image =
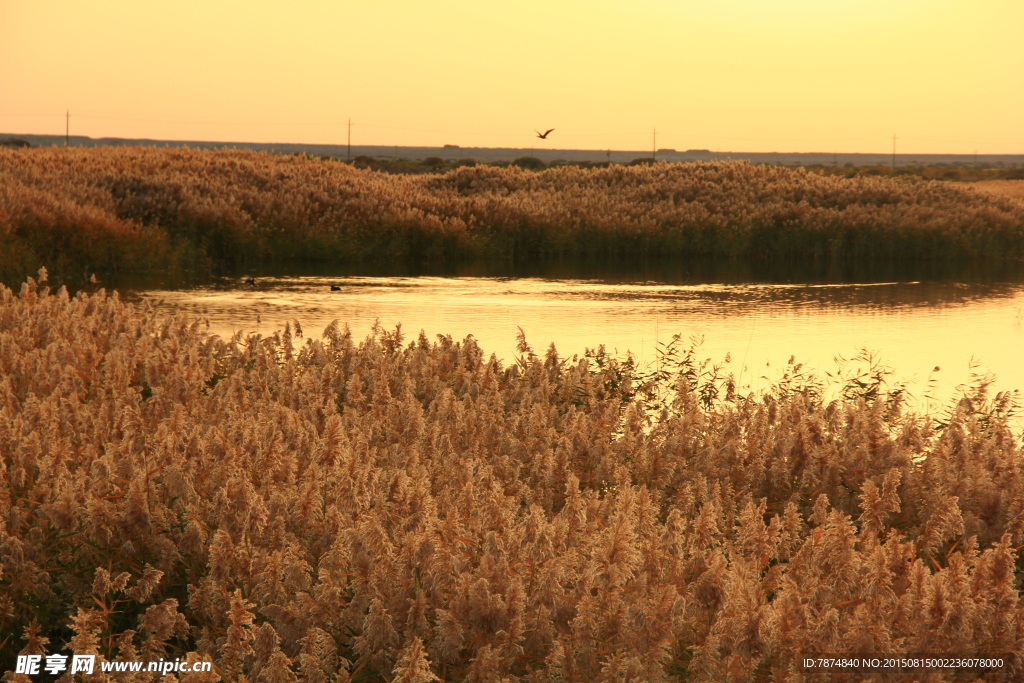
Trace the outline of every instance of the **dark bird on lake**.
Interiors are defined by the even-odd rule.
[[[535,130],[536,134],[537,132],[537,137],[541,139],[547,139],[547,137],[552,131],[553,133],[554,128],[550,129],[549,129],[543,133],[539,133],[541,132]]]
[[[257,284],[256,283],[255,279],[250,277],[244,281],[244,284],[249,285],[255,286]]]
[[[339,286],[335,285],[331,285],[330,289],[332,290],[330,291],[341,291],[342,288]]]

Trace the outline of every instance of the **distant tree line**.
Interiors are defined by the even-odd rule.
[[[395,174],[415,174],[442,173],[463,167],[482,165],[502,168],[511,166],[533,171],[564,167],[589,168],[605,168],[615,165],[635,166],[662,163],[694,163],[690,162],[668,162],[649,157],[639,157],[625,163],[604,161],[600,162],[557,159],[547,163],[535,156],[519,157],[510,162],[506,161],[480,162],[472,158],[446,159],[435,155],[419,160],[371,157],[366,155],[360,155],[349,161],[337,157],[319,156],[323,160],[349,163],[355,167]],[[783,163],[777,164],[754,164],[759,165],[797,167],[823,175],[848,177],[875,176],[893,176],[916,177],[929,180],[970,181],[1001,179],[1024,179],[1024,168],[1016,168],[976,166],[962,162],[947,164],[897,166],[894,171],[891,165],[865,165],[859,166],[849,163],[839,166],[816,164]]]

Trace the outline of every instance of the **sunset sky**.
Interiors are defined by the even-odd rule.
[[[352,144],[620,149],[650,149],[656,127],[658,148],[758,151],[889,152],[895,133],[900,153],[1024,153],[1024,3],[1020,0],[514,0],[313,1],[0,0],[0,133],[63,134],[68,109],[72,134],[166,139],[345,144],[347,119],[352,119]],[[533,130],[556,129],[547,143],[536,140]]]

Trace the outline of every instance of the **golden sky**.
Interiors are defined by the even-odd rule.
[[[352,144],[570,148],[648,150],[656,127],[658,148],[758,151],[889,152],[895,133],[899,153],[1024,153],[1024,0],[408,0],[90,0],[0,0],[0,133],[63,134],[69,108],[71,134],[166,139],[345,144],[347,120],[352,119]],[[533,130],[556,129],[547,142],[536,140]]]

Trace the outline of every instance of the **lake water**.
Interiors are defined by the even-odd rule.
[[[163,311],[184,310],[208,319],[211,331],[226,337],[238,332],[268,334],[298,320],[306,336],[318,337],[333,319],[349,325],[357,341],[368,335],[375,322],[390,330],[400,323],[408,341],[424,330],[428,336],[451,335],[456,341],[472,334],[484,350],[508,362],[514,361],[517,329],[521,326],[529,343],[539,355],[553,342],[563,358],[603,344],[609,351],[632,352],[642,365],[656,361],[655,347],[676,335],[704,337],[700,357],[727,364],[743,388],[764,389],[783,372],[790,357],[819,372],[837,372],[836,356],[851,358],[862,349],[873,350],[918,399],[918,408],[947,402],[958,387],[989,371],[998,377],[993,390],[1024,390],[1024,283],[1016,277],[1006,281],[730,282],[701,282],[691,276],[675,282],[622,277],[613,278],[350,275],[336,275],[259,277],[256,287],[243,286],[238,278],[218,285],[186,289],[150,289],[139,294]]]

